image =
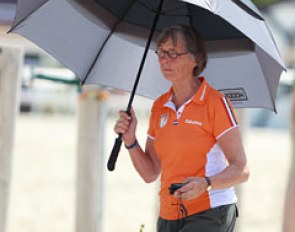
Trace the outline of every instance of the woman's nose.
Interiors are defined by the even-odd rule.
[[[169,63],[169,59],[165,58],[160,58],[159,61],[161,67],[166,67]]]

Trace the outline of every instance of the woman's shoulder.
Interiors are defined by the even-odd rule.
[[[224,97],[224,94],[220,92],[214,87],[209,83],[208,83],[206,79],[204,78],[203,80],[205,81],[206,89],[207,94],[206,94],[208,99],[210,99],[210,101],[217,100],[218,100]]]
[[[164,105],[169,99],[172,93],[171,94],[171,90],[168,91],[157,98],[154,102],[153,106],[155,107],[159,107],[164,106]]]

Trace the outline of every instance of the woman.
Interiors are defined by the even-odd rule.
[[[146,182],[154,182],[161,173],[160,207],[160,215],[157,227],[157,232],[196,231],[206,232],[215,231],[233,231],[236,218],[236,197],[233,186],[246,181],[249,175],[246,158],[243,148],[238,126],[230,101],[209,85],[204,78],[199,76],[206,66],[207,58],[203,40],[197,32],[186,26],[175,26],[165,30],[159,37],[156,53],[158,56],[161,70],[165,78],[172,83],[171,89],[156,100],[153,105],[145,150],[141,148],[136,139],[136,129],[137,121],[133,108],[129,117],[124,111],[119,111],[119,118],[114,129],[116,133],[122,133],[122,138],[137,171]],[[185,183],[174,192],[169,192],[172,183]]]

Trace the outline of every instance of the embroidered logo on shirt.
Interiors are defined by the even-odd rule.
[[[160,128],[162,128],[167,124],[168,118],[168,114],[162,114],[160,120]]]
[[[201,126],[203,125],[203,123],[198,121],[187,119],[186,118],[185,123],[190,124]]]

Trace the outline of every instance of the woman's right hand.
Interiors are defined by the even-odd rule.
[[[114,128],[115,133],[119,134],[121,133],[122,134],[122,138],[124,142],[126,145],[130,145],[134,143],[136,139],[135,133],[136,131],[137,123],[137,119],[134,112],[133,108],[131,108],[130,113],[131,115],[129,116],[126,111],[120,110],[118,114],[119,114],[119,119],[117,120],[115,125]]]
[[[134,149],[129,149],[129,154],[135,168],[142,178],[148,183],[155,181],[159,175],[161,171],[161,165],[156,153],[154,149],[153,140],[148,136],[145,147],[144,151],[139,145]],[[132,146],[136,140],[136,135],[137,119],[134,111],[132,107],[130,111],[130,116],[124,111],[119,111],[119,117],[115,124],[114,129],[115,133],[122,134],[122,139],[126,146]]]

